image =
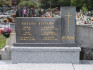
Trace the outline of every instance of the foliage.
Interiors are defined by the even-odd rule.
[[[34,7],[32,6],[37,7],[37,5],[31,0],[28,1],[28,6],[30,7]]]
[[[58,4],[61,6],[70,6],[70,0],[58,0]]]
[[[5,0],[7,1],[3,0],[0,0],[0,7],[4,5],[11,6],[12,5],[12,1],[10,0]]]
[[[20,4],[19,2],[18,6],[24,6],[33,7],[37,7],[37,5],[31,0],[28,1],[24,0],[20,0]]]
[[[85,2],[87,6],[88,11],[89,10],[93,10],[93,0],[38,0],[39,6],[39,7],[44,8],[48,8],[52,7],[52,8],[56,7],[65,6],[76,6],[77,7],[77,11],[79,11],[81,8],[82,10],[82,8]],[[19,1],[19,6],[20,4],[23,5],[33,6],[31,5],[38,6],[36,4],[32,4],[34,2],[31,2],[35,0],[27,0],[29,1],[25,0],[17,0]],[[28,2],[31,3],[29,4],[25,3]],[[25,2],[25,1],[26,1],[27,2]],[[24,3],[23,4],[23,2],[24,2]]]
[[[68,6],[73,6],[82,7],[83,3],[82,2],[84,1],[80,0],[46,0],[48,1],[44,0],[39,0],[40,4],[41,2],[41,7],[45,7],[43,8],[47,7],[50,7],[50,2],[53,9],[53,7]]]
[[[93,0],[86,0],[86,2],[88,10],[93,10]]]
[[[91,10],[90,9],[92,10],[93,8],[93,0],[40,0],[38,1],[42,4],[39,6],[45,8],[50,7],[50,2],[53,9],[53,7],[67,6],[76,6],[78,11],[82,8],[83,4],[86,3],[87,7],[87,9]]]
[[[2,5],[3,1],[1,0],[0,1],[0,8],[3,4]]]
[[[88,11],[87,6],[85,2],[82,8],[83,11],[87,11],[87,9]]]
[[[56,0],[39,0],[40,6],[40,7],[45,8],[53,7],[57,7],[58,5],[58,1]]]

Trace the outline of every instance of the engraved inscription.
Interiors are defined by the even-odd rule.
[[[54,44],[59,43],[63,44],[66,42],[70,43],[69,42],[71,43],[74,42],[75,38],[75,36],[71,33],[73,32],[74,34],[74,31],[69,28],[69,32],[67,32],[67,28],[65,31],[65,28],[63,26],[64,23],[61,22],[62,18],[27,18],[23,17],[25,18],[17,18],[16,27],[16,36],[17,36],[16,40],[18,40],[15,42],[20,43],[45,43],[49,44],[56,43]],[[72,18],[71,16],[69,19]],[[69,25],[71,24],[70,22]]]
[[[21,24],[22,26],[21,31],[23,31],[22,34],[19,39],[19,40],[23,41],[21,40],[26,40],[30,41],[31,39],[31,41],[38,40],[36,38],[33,34],[33,27],[37,27],[37,29],[38,29],[42,32],[39,34],[43,37],[41,37],[42,42],[43,40],[46,41],[50,41],[48,40],[52,41],[55,40],[53,41],[58,40],[59,40],[56,36],[60,35],[58,34],[58,30],[60,30],[55,26],[53,25],[56,23],[50,22],[37,22],[39,23],[31,22],[22,22]]]

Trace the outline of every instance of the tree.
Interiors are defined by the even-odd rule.
[[[0,8],[3,4],[3,1],[1,0],[0,1]]]
[[[64,6],[69,6],[70,4],[70,0],[39,0],[40,4],[41,4],[40,7],[47,8],[51,7],[50,6],[50,4],[53,9],[53,7]]]
[[[70,6],[70,2],[72,1],[69,0],[58,0],[58,4],[61,6]]]
[[[19,4],[19,6],[27,6],[28,4],[28,2],[26,1],[21,1]]]
[[[40,7],[45,8],[50,7],[48,5],[48,1],[50,0],[39,0],[40,6]]]
[[[37,5],[31,0],[29,1],[28,2],[28,6],[31,7],[37,7]]]
[[[33,7],[37,7],[37,5],[31,0],[28,1],[24,0],[20,0],[20,4],[19,2],[18,6],[24,6]]]
[[[83,11],[87,11],[87,9],[88,11],[87,6],[85,2],[82,8]]]
[[[39,6],[39,7],[44,8],[48,8],[52,7],[52,8],[56,7],[65,6],[76,6],[77,7],[77,11],[79,11],[81,8],[82,10],[82,8],[85,2],[87,6],[88,11],[89,10],[93,10],[93,0],[38,0]],[[38,6],[34,1],[36,0],[17,0],[19,1],[19,5],[23,5],[32,6]]]
[[[87,7],[89,10],[93,10],[93,0],[86,0]]]

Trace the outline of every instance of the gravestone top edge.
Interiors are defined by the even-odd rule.
[[[18,18],[61,18],[61,16],[59,17],[15,17]]]
[[[75,43],[76,44],[62,44],[60,43],[56,44],[52,43],[54,44],[44,43],[14,43],[13,46],[17,47],[21,46],[22,47],[77,47],[79,45]]]

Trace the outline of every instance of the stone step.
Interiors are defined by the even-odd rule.
[[[6,65],[0,65],[0,70],[74,70],[72,64],[6,64],[8,65],[4,64]]]
[[[93,64],[93,60],[80,60],[80,63],[78,64]],[[0,60],[0,65],[5,64],[12,64],[12,61],[10,60]]]
[[[0,70],[18,70],[20,67],[19,68],[17,64],[3,64],[5,65],[0,65]]]
[[[93,70],[93,64],[77,64],[73,65],[74,69],[75,70]]]
[[[26,64],[6,64],[0,65],[0,70],[93,70],[93,64],[28,64],[24,63]]]

